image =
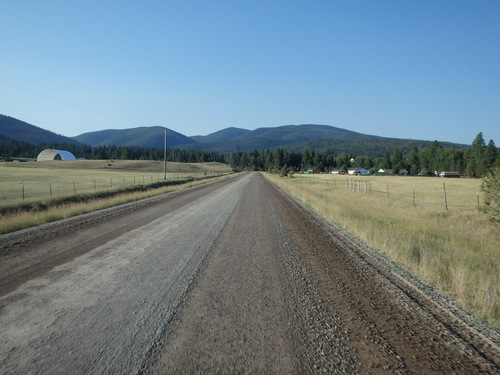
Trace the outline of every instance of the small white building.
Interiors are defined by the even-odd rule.
[[[333,170],[328,173],[332,174],[337,175],[342,175],[346,174],[346,171],[341,169],[339,170]]]
[[[391,174],[395,172],[394,169],[382,169],[382,168],[378,170],[378,173],[382,173]]]
[[[442,171],[439,175],[440,177],[451,178],[461,178],[461,176],[459,172],[450,172]]]
[[[39,154],[37,158],[37,161],[41,161],[62,160],[76,160],[76,158],[71,152],[62,150],[50,149],[46,149],[39,153]]]
[[[367,170],[363,168],[355,168],[353,169],[349,169],[348,172],[349,175],[368,175],[370,174],[369,170]]]

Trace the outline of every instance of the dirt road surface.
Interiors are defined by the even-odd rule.
[[[403,374],[500,374],[499,331],[476,324],[473,318],[436,293],[415,281],[408,281],[393,271],[390,263],[296,202],[264,179],[258,172],[241,176],[31,229],[0,237],[0,374],[50,373],[55,374],[262,373]]]

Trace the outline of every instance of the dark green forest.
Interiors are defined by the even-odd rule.
[[[380,157],[365,156],[362,149],[356,149],[356,152],[342,152],[337,154],[306,149],[305,151],[292,151],[280,148],[273,150],[256,150],[249,152],[222,153],[193,150],[167,149],[167,161],[195,163],[215,161],[230,164],[234,170],[265,170],[282,174],[310,170],[318,173],[338,169],[346,170],[350,168],[362,167],[374,173],[380,169],[393,169],[396,173],[403,168],[413,175],[433,175],[437,171],[455,171],[469,177],[481,177],[494,167],[500,167],[500,148],[497,148],[491,139],[487,144],[480,132],[470,146],[461,148],[448,147],[436,141],[427,147],[413,147],[410,151],[397,149]],[[48,148],[62,149],[72,152],[77,158],[92,159],[159,160],[163,160],[163,149],[128,146],[102,146],[94,147],[78,144],[68,144],[40,143],[35,145],[30,143],[10,140],[0,141],[0,155],[3,159],[16,158],[36,158],[41,151]]]
[[[397,149],[391,153],[387,153],[382,157],[371,157],[345,152],[336,155],[308,150],[301,152],[291,152],[279,149],[272,153],[267,150],[259,152],[241,153],[232,154],[230,163],[234,169],[267,170],[282,174],[304,170],[312,170],[316,172],[325,172],[335,169],[345,170],[358,167],[368,169],[373,175],[380,169],[393,169],[397,174],[400,169],[405,169],[412,175],[434,175],[436,171],[455,171],[470,177],[479,177],[485,175],[492,167],[500,167],[500,151],[491,139],[487,145],[480,132],[471,146],[458,149],[443,147],[437,140],[429,147],[419,148],[415,146],[405,155]]]

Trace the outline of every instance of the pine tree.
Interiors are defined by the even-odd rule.
[[[391,158],[391,164],[395,171],[395,173],[396,173],[400,172],[398,171],[404,168],[403,156],[402,155],[400,151],[396,149],[393,154]]]
[[[495,223],[500,223],[500,167],[495,169],[491,170],[488,174],[483,180],[481,188],[485,195],[485,204],[483,208],[484,211],[488,216],[491,221]]]
[[[409,167],[409,170],[410,174],[415,175],[419,173],[420,171],[419,161],[418,154],[418,149],[415,145],[408,155],[407,159],[407,163]]]

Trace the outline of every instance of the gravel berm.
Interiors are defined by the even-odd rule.
[[[6,235],[0,237],[0,374],[117,374],[254,373],[404,374],[500,374],[499,331],[478,322],[469,314],[418,280],[405,278],[390,261],[305,207],[269,182],[259,173],[248,174]]]

